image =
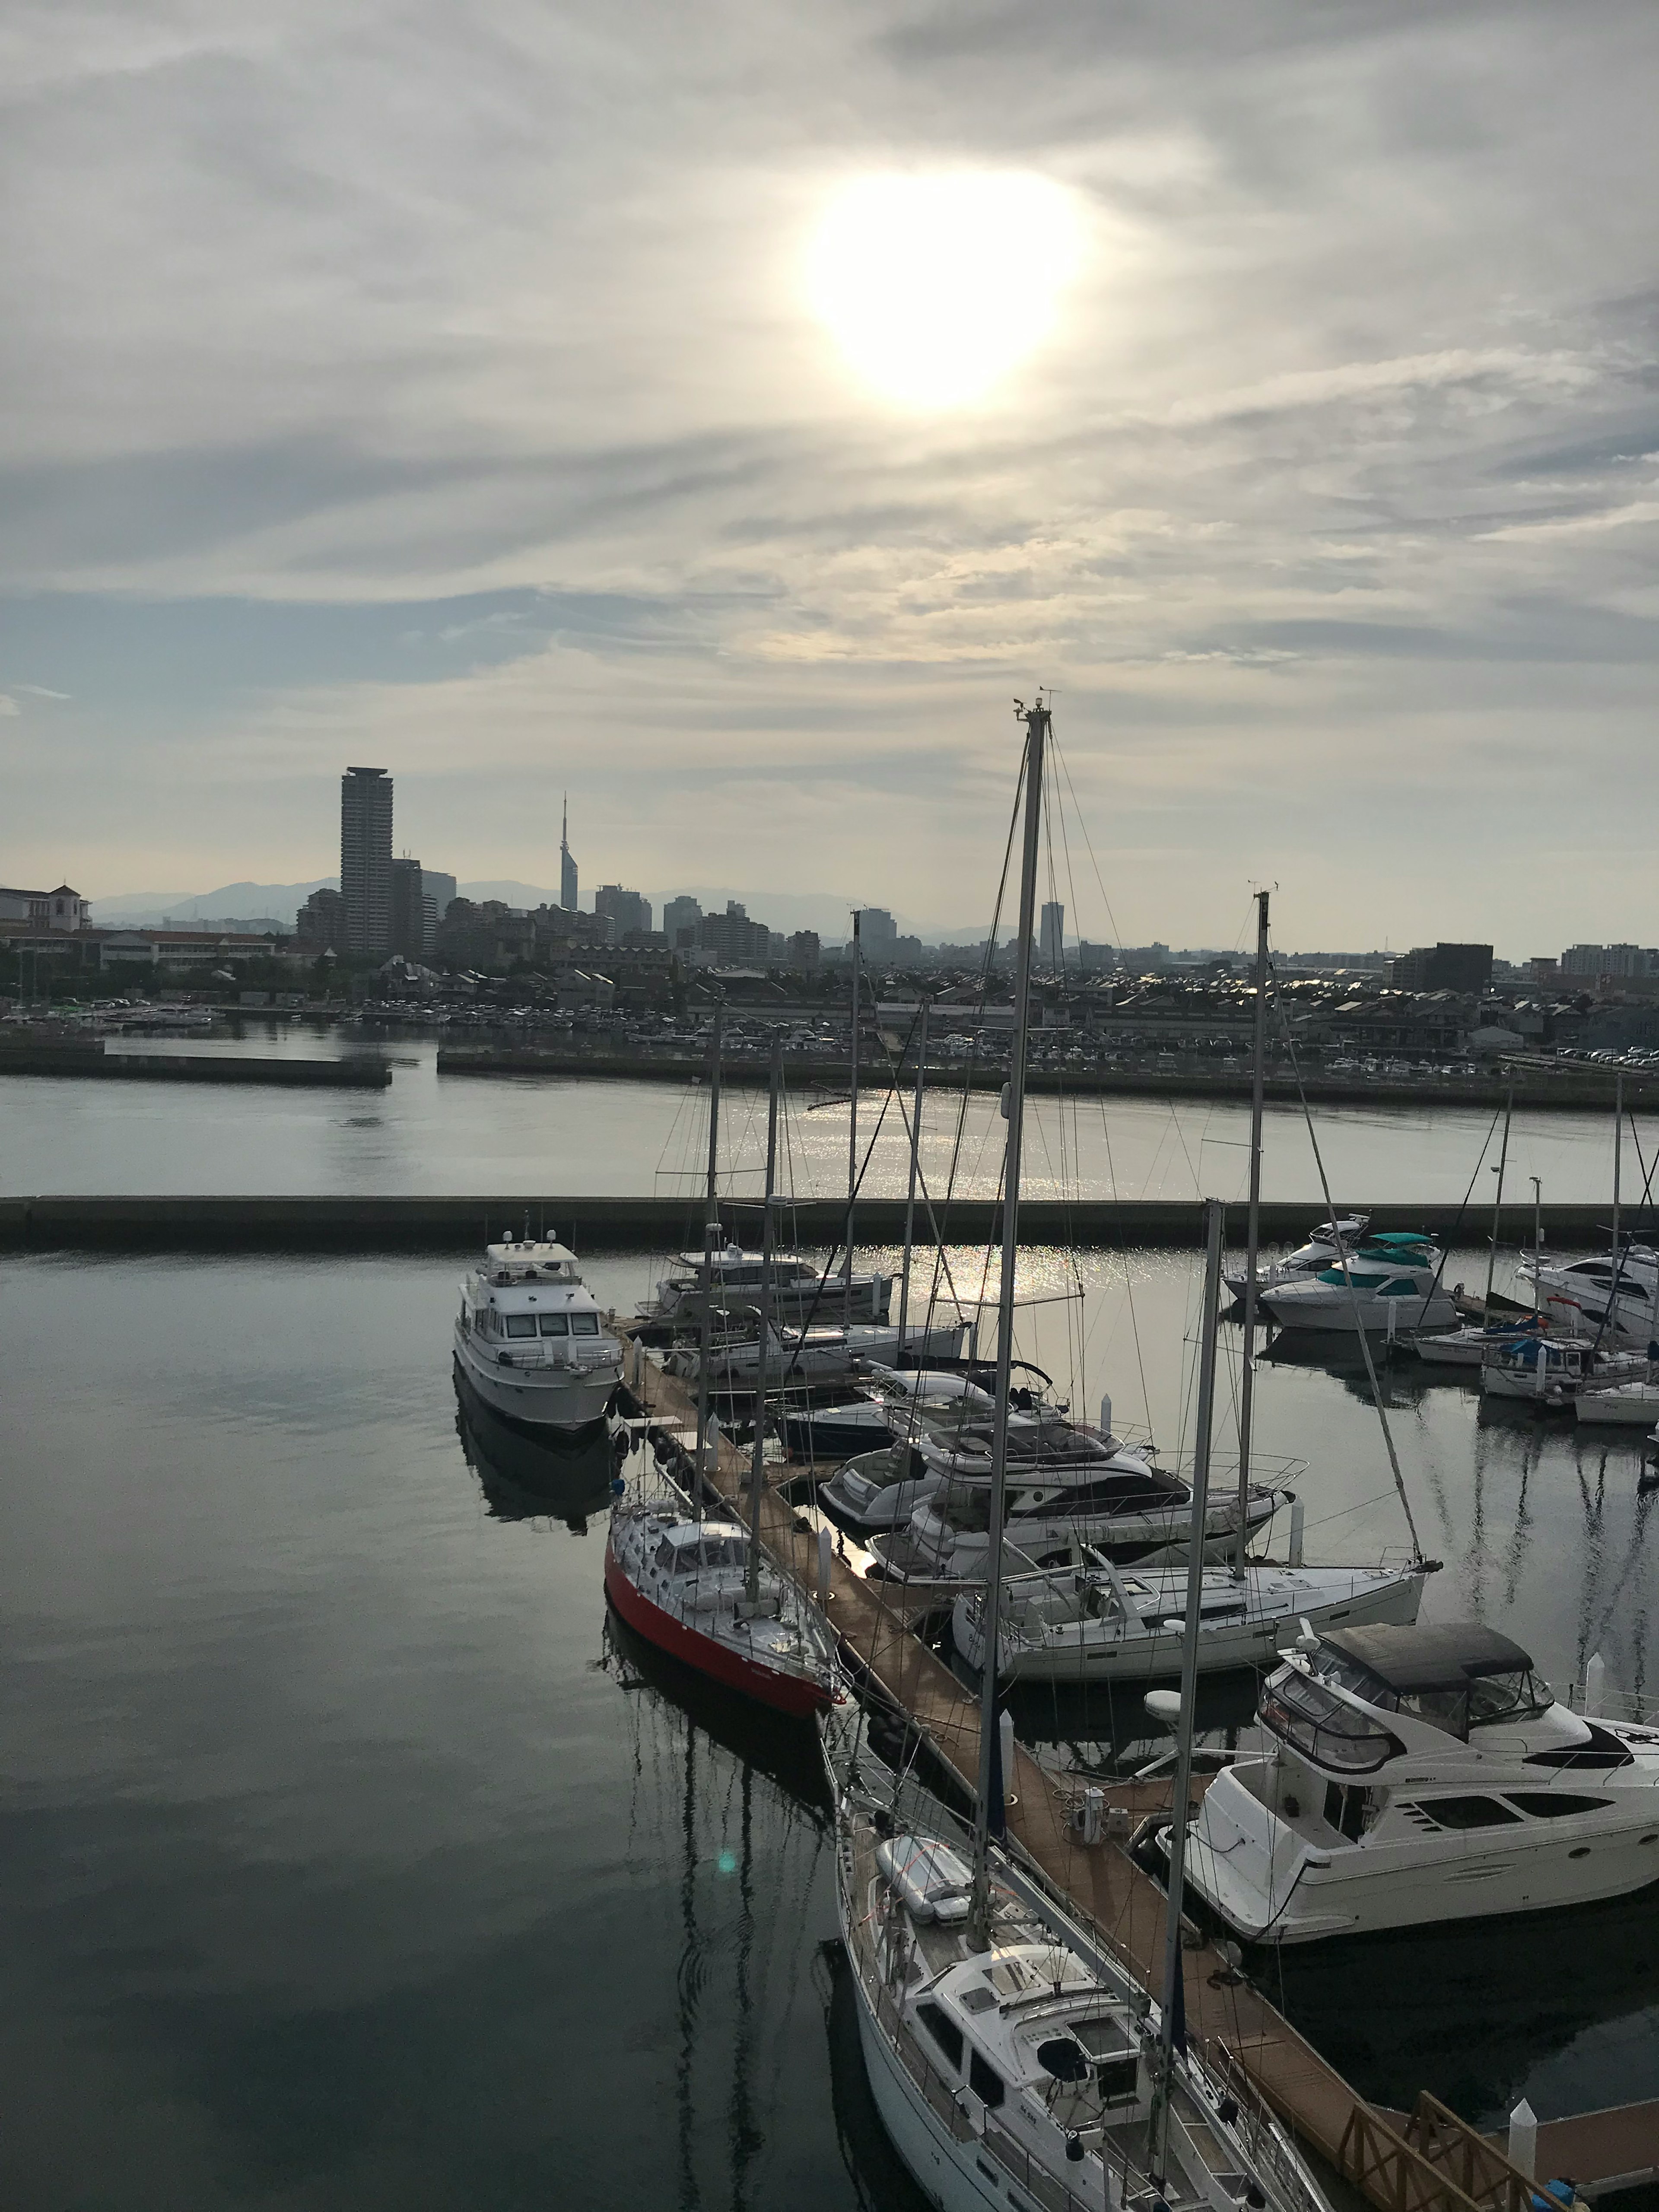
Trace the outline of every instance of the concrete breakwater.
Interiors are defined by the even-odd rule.
[[[471,1196],[43,1195],[0,1198],[0,1250],[464,1252],[509,1231],[556,1234],[580,1251],[673,1252],[700,1246],[702,1204],[680,1198],[503,1194]],[[1197,1200],[1030,1201],[1020,1208],[1023,1243],[1091,1249],[1196,1248],[1202,1240],[1202,1207]],[[1483,1243],[1492,1218],[1444,1204],[1362,1206],[1375,1229],[1413,1230]],[[1555,1249],[1591,1249],[1606,1243],[1609,1213],[1603,1205],[1553,1205],[1544,1207],[1545,1241]],[[817,1251],[836,1247],[846,1226],[844,1200],[810,1200],[790,1208],[782,1233],[793,1243]],[[940,1235],[947,1243],[981,1246],[1000,1233],[1000,1209],[994,1199],[958,1200],[938,1212]],[[904,1200],[875,1198],[860,1202],[855,1229],[860,1247],[898,1245],[904,1231]],[[1300,1242],[1320,1217],[1315,1204],[1274,1202],[1261,1206],[1261,1238],[1270,1246]],[[721,1200],[723,1232],[743,1242],[758,1240],[759,1204]],[[1530,1204],[1504,1207],[1499,1243],[1529,1247],[1533,1236]],[[1228,1243],[1243,1244],[1246,1212],[1242,1204],[1228,1210]],[[930,1241],[925,1209],[918,1208],[916,1237]]]
[[[316,1059],[104,1051],[100,1044],[0,1046],[0,1075],[88,1078],[97,1079],[166,1081],[238,1085],[266,1085],[301,1088],[380,1089],[391,1085],[392,1071],[383,1060],[366,1055]]]
[[[1500,1064],[1488,1070],[1412,1079],[1305,1070],[1300,1083],[1285,1072],[1268,1075],[1264,1095],[1272,1103],[1295,1103],[1304,1095],[1310,1102],[1365,1104],[1502,1106],[1511,1091],[1516,1109],[1582,1112],[1612,1107],[1615,1074],[1623,1073],[1625,1103],[1632,1108],[1659,1106],[1659,1075],[1586,1065],[1509,1069]],[[482,1077],[551,1077],[679,1084],[696,1083],[707,1075],[707,1060],[641,1052],[546,1050],[530,1046],[441,1048],[435,1059],[438,1074]],[[1028,1076],[1029,1092],[1079,1097],[1141,1096],[1248,1101],[1252,1092],[1249,1070],[1115,1068],[1032,1068]],[[999,1092],[1006,1079],[1000,1065],[934,1063],[930,1056],[928,1088]],[[787,1056],[784,1073],[789,1084],[845,1092],[850,1075],[847,1060]],[[721,1061],[724,1080],[760,1083],[765,1072],[762,1057],[727,1055]],[[890,1086],[896,1062],[866,1058],[860,1062],[860,1087],[878,1091]],[[906,1084],[913,1079],[914,1061],[904,1064]]]

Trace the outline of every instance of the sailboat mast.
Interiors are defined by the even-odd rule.
[[[1541,1224],[1541,1180],[1534,1175],[1529,1178],[1534,1194],[1534,1306],[1535,1316],[1542,1317],[1542,1287],[1539,1273],[1541,1265],[1542,1252]]]
[[[1613,1163],[1612,1242],[1613,1249],[1612,1285],[1607,1315],[1607,1323],[1616,1330],[1620,1326],[1619,1311],[1621,1273],[1620,1213],[1623,1109],[1622,1104],[1623,1079],[1621,1073],[1615,1078],[1615,1137]]]
[[[1223,1210],[1218,1201],[1206,1200],[1206,1244],[1199,1373],[1192,1509],[1171,1822],[1169,1838],[1170,1860],[1165,1920],[1165,1961],[1160,2027],[1161,2064],[1152,2157],[1155,2177],[1161,2181],[1164,2169],[1170,2082],[1177,2018],[1182,2014],[1181,1930],[1184,1893],[1184,1863],[1194,1741],[1206,1526],[1212,1423]]]
[[[919,1167],[919,1152],[928,1028],[929,1003],[925,996],[921,1001],[915,1074],[911,1116],[909,1169],[902,1256],[898,1329],[896,1364],[902,1368],[904,1361],[914,1237],[915,1209]]]
[[[998,1341],[989,1514],[989,1548],[983,1604],[983,1655],[969,1942],[975,1949],[989,1948],[991,1917],[988,1848],[994,1808],[1000,1822],[1000,1792],[993,1789],[999,1736],[998,1684],[1004,1519],[1025,1078],[1044,751],[1050,715],[1041,703],[1027,710],[1021,703],[1018,710],[1026,730],[1024,842],[1016,959],[1014,1033],[1004,1109],[1006,1118],[1001,1271],[998,1309]]]
[[[1492,1321],[1491,1306],[1493,1293],[1496,1256],[1500,1228],[1504,1176],[1512,1113],[1513,1087],[1510,1084],[1506,1092],[1504,1132],[1497,1174],[1497,1186],[1483,1312],[1483,1323],[1488,1326]]]
[[[854,1223],[858,1177],[860,987],[861,948],[860,944],[861,911],[852,912],[852,967],[849,1145],[847,1215],[843,1267],[847,1325],[852,1324]]]
[[[758,1599],[762,1502],[765,1488],[764,1455],[774,1245],[775,1199],[779,1112],[782,1079],[782,1034],[774,1030],[771,1048],[757,1356],[750,1500],[750,1532],[745,1579],[745,1595],[752,1607]]]
[[[718,1212],[718,1154],[724,1003],[715,1004],[710,1051],[708,1141],[704,1212],[702,1294],[700,1335],[693,1510],[696,1519],[702,1520],[705,1455],[709,1413],[709,1368],[711,1361],[715,1246],[720,1232]]]
[[[1246,1574],[1249,1540],[1249,1502],[1253,1418],[1255,1332],[1257,1317],[1260,1215],[1265,1075],[1269,892],[1264,889],[1256,894],[1258,908],[1248,1213],[1239,1428],[1239,1499],[1236,1574],[1241,1581]]]

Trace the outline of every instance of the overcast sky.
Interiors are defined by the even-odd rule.
[[[0,22],[0,251],[6,259],[0,423],[0,878],[112,893],[319,876],[337,865],[337,774],[349,761],[395,772],[398,843],[456,875],[552,881],[564,787],[585,879],[838,889],[934,926],[989,911],[1012,789],[1015,696],[1048,683],[1075,805],[1054,867],[1084,934],[1230,945],[1245,930],[1250,879],[1276,880],[1281,943],[1348,948],[1474,936],[1516,957],[1581,939],[1656,942],[1654,721],[1659,457],[1654,223],[1659,15],[1650,0],[1414,0],[769,5],[198,0],[11,3]],[[823,321],[810,270],[822,224],[860,179],[898,173],[1047,186],[1073,226],[1071,271],[1046,304],[987,253],[982,306],[1036,333],[1026,356],[981,395],[933,405],[872,386]]]

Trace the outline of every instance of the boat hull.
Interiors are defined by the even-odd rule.
[[[1524,1852],[1465,1848],[1465,1838],[1449,1838],[1437,1855],[1401,1850],[1398,1866],[1358,1865],[1364,1850],[1325,1854],[1329,1863],[1296,1869],[1281,1859],[1272,1879],[1262,1854],[1248,1849],[1248,1826],[1231,1820],[1231,1797],[1211,1806],[1206,1799],[1204,1826],[1235,1830],[1247,1838],[1242,1850],[1232,1833],[1189,1837],[1187,1878],[1227,1926],[1249,1941],[1286,1945],[1470,1919],[1516,1917],[1597,1902],[1647,1888],[1659,1878],[1659,1848],[1639,1838],[1654,1833],[1655,1814],[1632,1818],[1618,1832],[1554,1837]],[[1264,1876],[1252,1880],[1247,1865]]]
[[[455,1362],[467,1384],[491,1413],[528,1431],[575,1435],[594,1431],[604,1424],[621,1378],[619,1362],[591,1371],[505,1368],[487,1362],[475,1352],[469,1334],[456,1330]]]
[[[1648,1431],[1659,1419],[1659,1391],[1645,1384],[1607,1390],[1581,1390],[1574,1401],[1577,1421],[1595,1425],[1629,1427]]]
[[[1443,1293],[1384,1297],[1363,1291],[1354,1294],[1321,1285],[1316,1296],[1297,1285],[1293,1291],[1265,1293],[1260,1302],[1274,1323],[1285,1329],[1302,1329],[1325,1334],[1404,1334],[1425,1330],[1446,1330],[1456,1327],[1459,1316],[1449,1294]]]
[[[759,1664],[719,1641],[681,1622],[647,1597],[628,1577],[607,1542],[605,1569],[605,1589],[617,1613],[635,1632],[678,1662],[775,1711],[795,1717],[808,1718],[830,1703],[829,1692],[817,1683]]]
[[[1281,1611],[1261,1619],[1201,1629],[1198,1644],[1198,1670],[1214,1673],[1277,1663],[1280,1638],[1293,1643],[1304,1617],[1321,1632],[1328,1627],[1415,1624],[1420,1607],[1424,1578],[1415,1574],[1395,1577],[1373,1589],[1359,1588],[1337,1599],[1309,1602],[1303,1612]],[[1183,1632],[1179,1626],[1168,1630],[1132,1635],[1086,1646],[1024,1646],[1004,1642],[1000,1680],[1066,1682],[1176,1676],[1181,1672]],[[961,1654],[976,1670],[982,1662],[984,1637],[967,1621],[964,1601],[959,1601],[953,1620],[952,1636]]]

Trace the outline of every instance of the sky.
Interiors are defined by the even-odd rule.
[[[1051,686],[1060,757],[1051,888],[1084,936],[1229,945],[1249,933],[1251,884],[1273,882],[1279,941],[1311,949],[1478,938],[1518,958],[1580,940],[1659,942],[1651,881],[1659,434],[1654,240],[1659,15],[1646,0],[1143,0],[520,4],[13,1],[0,21],[0,878],[104,893],[320,877],[337,867],[337,775],[349,763],[394,772],[399,848],[459,877],[554,881],[562,792],[585,884],[708,882],[844,894],[935,927],[991,910],[1013,795],[1019,698]]]

